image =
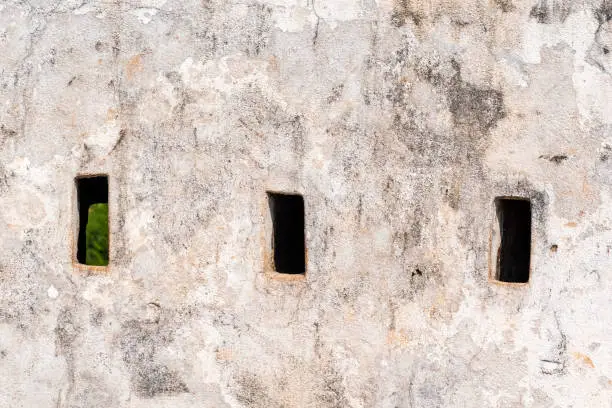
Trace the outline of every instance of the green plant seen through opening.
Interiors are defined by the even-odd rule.
[[[88,221],[86,227],[86,265],[104,266],[108,265],[109,242],[108,219],[108,203],[99,203],[90,205],[88,212]]]

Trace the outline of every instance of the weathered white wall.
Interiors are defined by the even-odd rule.
[[[0,407],[607,407],[612,399],[611,319],[612,217],[612,3],[608,0],[245,0],[24,1],[0,1]],[[501,285],[489,280],[489,239],[497,195],[522,195],[534,203],[532,277],[526,286]],[[73,178],[88,171],[110,174],[111,262],[107,273],[89,273],[72,265],[74,216]],[[307,279],[288,282],[271,279],[264,266],[269,261],[267,189],[301,192],[305,197],[308,258]]]

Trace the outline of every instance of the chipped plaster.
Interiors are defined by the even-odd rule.
[[[612,136],[611,6],[609,0],[503,0],[217,1],[5,1],[0,4],[0,385],[0,406],[117,407],[605,407],[612,398],[610,311]],[[527,285],[502,285],[490,280],[490,234],[495,221],[494,197],[506,195],[528,197],[533,205],[532,276]],[[74,176],[101,172],[110,176],[111,262],[105,270],[73,266]],[[302,280],[271,279],[267,190],[300,192],[305,197],[308,273]]]

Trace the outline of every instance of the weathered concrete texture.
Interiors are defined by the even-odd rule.
[[[0,407],[608,407],[612,398],[611,318],[612,218],[612,3],[608,0],[291,0],[245,1],[223,0],[46,1],[4,0],[0,4],[0,390]],[[489,280],[491,227],[495,222],[494,197],[506,195],[531,197],[533,209],[532,275],[527,285],[502,285]],[[111,263],[106,273],[73,266],[75,221],[74,176],[87,173],[108,173],[110,180]],[[301,192],[305,197],[308,261],[305,280],[274,280],[268,271],[270,251],[266,190]]]

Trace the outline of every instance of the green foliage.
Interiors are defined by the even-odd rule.
[[[109,242],[108,219],[108,204],[104,203],[99,203],[90,205],[88,212],[88,222],[86,228],[86,265],[104,266],[108,265]]]

